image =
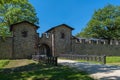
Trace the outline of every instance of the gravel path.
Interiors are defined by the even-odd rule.
[[[65,65],[76,68],[80,70],[88,72],[90,75],[92,77],[98,80],[120,80],[120,66],[113,66],[107,65],[95,64],[85,63],[69,60],[63,60],[59,59],[58,62],[60,64]]]

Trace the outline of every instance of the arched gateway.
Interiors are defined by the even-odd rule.
[[[40,44],[39,47],[39,54],[41,55],[52,56],[51,50],[49,46],[46,44]]]

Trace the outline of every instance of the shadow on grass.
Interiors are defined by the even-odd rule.
[[[27,79],[32,80],[93,80],[92,78],[88,77],[86,73],[85,72],[81,72],[74,69],[69,68],[64,66],[57,66],[55,67],[41,64],[33,63],[25,66],[23,66],[14,68],[10,68],[2,69],[0,71],[0,79],[3,80],[29,80]]]

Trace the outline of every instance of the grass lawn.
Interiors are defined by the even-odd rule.
[[[106,59],[106,64],[113,65],[119,65],[120,67],[120,56],[107,56]],[[100,62],[94,61],[90,61],[82,60],[78,60],[76,61],[83,62],[89,62],[89,63],[102,64]],[[62,58],[61,57],[61,59],[62,59]]]
[[[9,60],[0,60],[0,70],[2,68],[9,63]]]
[[[4,67],[0,69],[0,80],[95,80],[91,78],[87,75],[87,73],[80,71],[79,71],[75,69],[69,68],[65,66],[50,66],[37,63],[31,60],[10,60],[8,64],[4,65]]]
[[[106,62],[107,64],[116,65],[120,65],[120,56],[109,56],[107,57],[106,58]]]
[[[107,56],[106,59],[106,64],[113,65],[119,65],[120,67],[120,56]],[[101,62],[89,61],[90,63],[94,63],[99,64]],[[86,62],[88,61],[82,60],[78,60],[81,62]]]

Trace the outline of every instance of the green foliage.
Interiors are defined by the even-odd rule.
[[[107,40],[116,39],[120,39],[120,6],[115,6],[108,4],[110,5],[108,5],[101,9],[98,9],[98,10],[94,12],[94,14],[92,18],[88,23],[88,24],[85,29],[84,29],[79,33],[76,35],[80,37],[85,37],[98,38],[109,39]]]
[[[34,7],[27,1],[29,0],[0,0],[0,35],[4,36],[6,35],[10,35],[9,30],[9,26],[12,24],[20,22],[25,20],[30,22],[34,24],[38,24],[38,19],[36,15]]]
[[[18,67],[14,67],[14,66],[10,68],[2,69],[1,68],[0,75],[0,79],[3,80],[95,80],[91,78],[87,75],[87,73],[80,71],[79,71],[75,69],[69,68],[65,66],[54,66],[56,67],[52,66],[46,65],[35,63],[33,61],[33,63],[26,65],[22,66],[24,65]],[[15,64],[17,61],[15,62],[14,60]]]

